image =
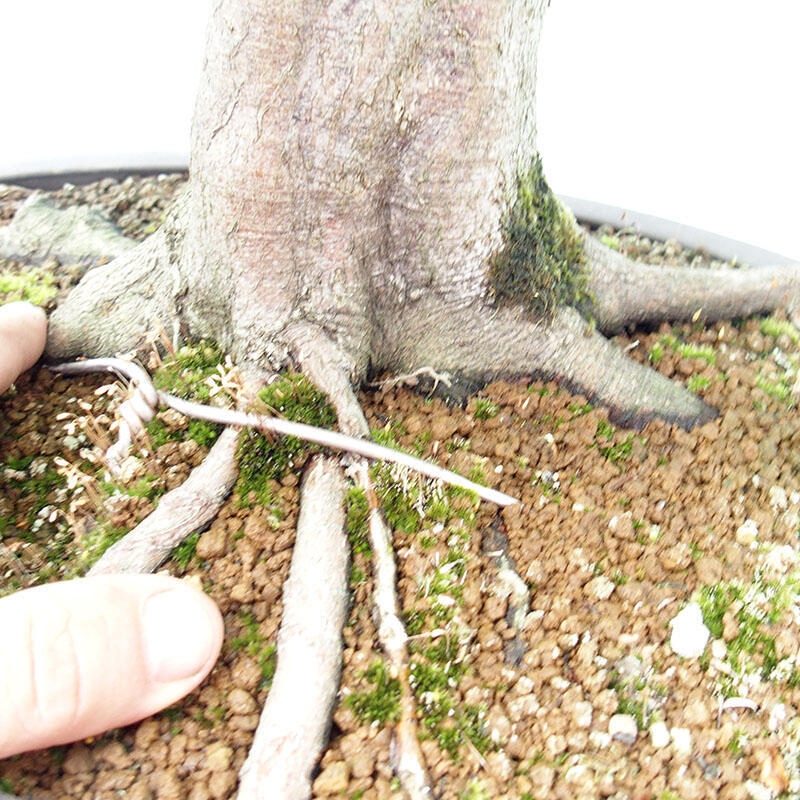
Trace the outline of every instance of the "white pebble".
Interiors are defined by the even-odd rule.
[[[619,741],[627,745],[631,745],[635,742],[638,735],[638,727],[635,719],[632,715],[626,714],[613,714],[609,720],[608,731],[612,739]]]
[[[758,527],[754,520],[748,519],[736,530],[736,541],[741,545],[746,546],[750,546],[754,544],[758,537]]]
[[[599,600],[605,600],[609,598],[616,588],[615,584],[605,576],[598,576],[587,582],[584,587],[584,592],[590,599]]]
[[[670,645],[675,653],[685,658],[697,658],[702,654],[710,637],[710,632],[703,622],[700,606],[693,602],[686,605],[671,621],[672,632],[670,638]]]
[[[769,730],[774,732],[781,728],[787,719],[787,710],[784,703],[777,703],[770,711],[768,723]]]
[[[774,794],[770,788],[754,780],[746,780],[744,786],[752,800],[772,800]]]
[[[610,745],[611,741],[611,737],[607,732],[599,730],[592,730],[589,734],[589,740],[593,747],[599,750],[607,749]]]
[[[763,568],[774,577],[785,575],[788,571],[796,566],[798,559],[797,553],[791,545],[775,545],[769,549],[763,558]]]
[[[654,748],[662,748],[668,745],[671,739],[669,731],[665,723],[661,721],[656,721],[649,728],[651,743]]]
[[[692,749],[691,733],[689,729],[685,728],[673,727],[670,732],[673,748],[676,754],[688,757],[691,755]]]

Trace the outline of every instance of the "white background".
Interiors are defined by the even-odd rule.
[[[658,0],[552,0],[541,41],[538,107],[539,145],[550,182],[557,192],[657,215],[755,244],[800,261],[800,128],[798,124],[800,4],[783,0]],[[97,168],[177,165],[186,163],[194,92],[201,65],[209,0],[139,0],[130,3],[101,0],[0,0],[0,178],[35,172]]]

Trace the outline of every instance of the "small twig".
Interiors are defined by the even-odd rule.
[[[75,375],[101,371],[113,372],[129,380],[135,386],[135,391],[119,410],[124,419],[120,421],[120,440],[115,447],[115,452],[123,442],[142,427],[140,420],[147,421],[152,418],[159,405],[166,405],[184,415],[211,422],[240,427],[249,427],[285,436],[292,436],[336,451],[352,453],[373,460],[385,461],[403,465],[426,476],[473,492],[481,498],[501,506],[506,506],[520,502],[516,498],[494,489],[480,485],[458,474],[405,453],[373,442],[305,424],[272,417],[205,405],[185,400],[155,388],[147,371],[132,362],[114,358],[102,358],[71,362],[50,366],[51,370],[66,375]]]
[[[369,384],[370,386],[381,389],[390,388],[399,385],[417,386],[420,376],[425,376],[431,379],[434,383],[434,391],[438,386],[440,382],[449,389],[452,385],[451,376],[447,373],[438,373],[431,367],[422,367],[410,373],[396,375],[380,381],[376,381]]]

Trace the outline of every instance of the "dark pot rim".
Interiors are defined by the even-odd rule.
[[[617,229],[633,229],[639,234],[661,241],[673,240],[690,249],[702,249],[711,256],[726,261],[733,261],[752,266],[774,265],[793,262],[790,258],[754,245],[671,220],[618,207],[573,197],[558,195],[562,201],[581,223],[596,226],[607,224]]]

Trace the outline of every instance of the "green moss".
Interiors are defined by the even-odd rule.
[[[490,400],[486,398],[476,398],[474,402],[475,406],[475,410],[473,415],[476,420],[488,420],[498,415],[500,408]]]
[[[600,242],[607,247],[616,251],[621,251],[621,241],[617,235],[601,234],[599,238]]]
[[[552,192],[545,179],[540,158],[538,154],[532,161],[528,171],[518,177],[516,198],[503,219],[503,245],[490,261],[488,277],[491,290],[499,303],[521,305],[536,316],[551,316],[559,306],[579,304],[588,300],[588,280],[583,249],[575,221],[570,213]]]
[[[682,343],[677,346],[677,351],[680,356],[684,358],[702,360],[711,365],[715,365],[716,353],[714,349],[711,345],[698,345],[686,343]]]
[[[726,747],[728,751],[737,758],[743,755],[743,747],[746,743],[748,739],[747,733],[740,729],[736,729]]]
[[[83,536],[80,545],[80,551],[78,555],[78,567],[74,575],[83,574],[97,562],[107,549],[117,542],[127,533],[127,529],[114,526],[107,522],[103,522],[98,524],[90,531]]]
[[[6,272],[0,273],[0,304],[20,300],[25,300],[39,306],[45,306],[56,297],[57,291],[52,273],[40,268],[35,268],[22,272]]]
[[[747,586],[734,582],[724,582],[701,588],[697,594],[697,601],[700,606],[704,622],[713,637],[722,638],[725,613],[731,613],[737,624],[737,635],[727,643],[727,660],[736,676],[757,673],[764,680],[775,680],[785,683],[791,682],[797,679],[796,671],[792,668],[786,673],[780,668],[775,639],[776,625],[787,610],[796,603],[800,594],[800,577],[791,573],[780,580],[766,580],[758,573],[752,584]],[[739,689],[733,680],[723,687],[724,694],[735,694]]]
[[[31,506],[27,521],[29,529],[33,528],[38,513],[47,505],[55,502],[55,493],[66,484],[66,478],[54,469],[49,460],[33,455],[29,455],[21,458],[8,458],[4,464],[0,461],[0,466],[8,470],[4,478],[8,488],[16,489],[21,497],[31,497],[36,499]]]
[[[242,611],[239,616],[239,621],[243,629],[241,634],[231,639],[230,646],[233,652],[243,651],[256,660],[260,668],[262,677],[259,689],[269,688],[274,677],[277,657],[277,652],[275,644],[268,641],[259,631],[259,623],[251,612]]]
[[[664,345],[661,341],[657,341],[649,351],[649,360],[653,365],[657,365],[663,358],[665,353],[665,349]]]
[[[614,464],[619,465],[627,460],[631,455],[636,438],[635,434],[629,434],[623,438],[618,438],[616,428],[606,420],[602,419],[597,422],[594,446],[603,456]]]
[[[146,476],[139,479],[133,484],[128,486],[124,486],[112,481],[103,481],[99,483],[99,487],[102,493],[107,497],[117,494],[122,494],[133,497],[142,497],[153,501],[165,491],[165,487],[157,483],[158,479],[154,476]]]
[[[189,536],[172,551],[172,558],[182,570],[186,570],[189,564],[195,556],[197,543],[200,535],[198,531]]]
[[[369,538],[369,506],[365,492],[362,488],[353,487],[348,490],[346,501],[346,529],[353,554],[360,554],[370,558],[372,554]]]
[[[452,661],[445,664],[429,663],[414,657],[410,665],[410,683],[417,699],[423,736],[435,739],[441,748],[447,752],[454,761],[460,761],[460,748],[469,741],[480,753],[486,753],[491,746],[484,707],[468,704],[456,704],[453,698],[453,691],[464,672],[463,664]]]
[[[223,355],[216,344],[207,341],[184,345],[169,359],[160,366],[151,377],[157,389],[171,393],[185,399],[207,404],[211,397],[211,385],[207,379],[212,375],[216,375],[218,366],[223,360]]]
[[[785,404],[791,408],[794,404],[794,398],[792,394],[792,386],[793,384],[790,373],[784,373],[781,377],[771,373],[767,374],[763,369],[759,373],[756,379],[756,386],[760,389],[772,399],[782,404]]]
[[[760,331],[763,335],[767,335],[776,338],[782,335],[786,335],[795,346],[800,345],[800,332],[797,327],[787,320],[778,319],[772,316],[769,316],[762,320],[760,326]]]
[[[687,388],[691,391],[696,393],[707,389],[711,386],[711,382],[707,377],[700,375],[691,375],[687,381]]]
[[[273,501],[270,483],[283,477],[287,471],[303,461],[310,452],[316,452],[318,448],[293,436],[268,438],[251,430],[242,432],[237,451],[239,474],[237,492],[243,500],[253,491],[258,502],[269,506]],[[325,396],[300,374],[287,374],[260,391],[254,408],[256,412],[280,416],[289,420],[330,429],[336,423],[336,417]]]
[[[401,689],[399,680],[391,675],[384,661],[374,661],[362,675],[374,688],[368,691],[351,693],[346,699],[346,703],[362,723],[376,723],[382,726],[399,721],[401,711],[400,706]]]
[[[156,388],[187,400],[208,404],[212,396],[212,385],[210,378],[218,375],[217,367],[223,360],[223,354],[214,343],[203,341],[197,344],[184,345],[170,358],[163,363],[151,376]],[[221,425],[191,418],[186,429],[170,430],[157,417],[146,426],[151,443],[155,449],[170,441],[182,441],[188,438],[195,440],[200,446],[208,448],[215,442],[222,429]]]

